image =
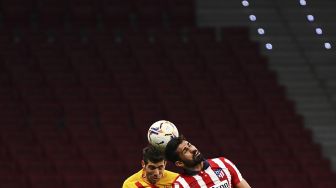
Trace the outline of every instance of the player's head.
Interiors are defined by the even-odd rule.
[[[182,136],[174,138],[167,144],[167,145],[165,149],[165,156],[167,160],[173,162],[176,166],[184,168],[192,168],[204,161],[204,157],[203,156],[195,146],[190,143]]]
[[[162,178],[166,165],[166,161],[164,160],[164,156],[162,152],[151,145],[146,147],[143,150],[143,155],[142,166],[145,173],[146,178],[151,184],[155,184]]]

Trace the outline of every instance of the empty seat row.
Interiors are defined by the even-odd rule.
[[[239,28],[224,30],[222,32],[244,42],[244,53],[228,38],[221,40],[214,39],[212,31],[194,28],[188,33],[182,34],[176,31],[155,31],[152,37],[142,32],[137,33],[133,31],[123,32],[126,37],[108,36],[103,32],[94,32],[94,37],[80,38],[74,32],[64,33],[50,38],[44,43],[32,33],[26,32],[17,42],[0,37],[7,45],[0,45],[3,50],[0,55],[1,82],[6,83],[0,90],[0,103],[1,107],[0,120],[0,156],[3,160],[1,174],[8,170],[13,175],[7,178],[0,178],[0,185],[16,187],[45,187],[47,182],[55,182],[49,187],[120,187],[123,179],[141,168],[141,149],[147,144],[146,139],[147,130],[150,124],[159,119],[168,119],[175,123],[180,131],[208,157],[224,155],[236,162],[244,175],[252,186],[268,187],[301,187],[311,184],[315,186],[331,186],[333,181],[325,181],[320,185],[317,180],[334,177],[330,170],[330,165],[321,155],[320,147],[312,142],[311,133],[303,128],[302,118],[296,113],[292,102],[287,99],[285,89],[278,84],[276,74],[268,70],[267,61],[258,51],[248,49],[257,48],[257,44],[248,40],[246,31]],[[25,55],[19,58],[17,54]]]

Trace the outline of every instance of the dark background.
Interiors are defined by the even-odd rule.
[[[311,131],[304,128],[302,117],[296,113],[293,102],[286,97],[286,89],[278,83],[276,73],[268,69],[268,58],[260,54],[259,43],[251,41],[248,27],[203,28],[197,27],[194,0],[17,0],[1,0],[0,19],[0,169],[0,187],[9,188],[118,188],[126,178],[141,169],[141,150],[147,143],[147,130],[152,123],[161,119],[166,119],[174,123],[180,131],[208,157],[225,156],[234,162],[252,187],[265,188],[273,187],[282,188],[306,187],[327,188],[336,188],[335,175],[331,172],[330,162],[321,156],[320,146],[312,141]],[[168,169],[175,170],[170,163]]]

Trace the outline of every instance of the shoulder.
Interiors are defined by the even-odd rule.
[[[136,186],[135,187],[135,182],[129,181],[125,181],[123,184],[122,188],[135,188]]]
[[[165,169],[164,176],[160,181],[160,183],[165,184],[170,184],[174,182],[177,178],[179,175],[178,173],[177,175],[177,173],[166,170]]]
[[[179,174],[168,170],[165,170],[166,175],[171,177],[175,177],[175,179],[178,175],[179,177]]]
[[[222,163],[232,165],[234,165],[233,162],[228,159],[224,157],[217,157],[219,158],[214,158],[206,160],[210,162],[210,161],[218,163]]]
[[[124,186],[128,187],[132,187],[130,185],[135,183],[136,182],[141,180],[142,170],[141,170],[136,173],[130,176],[125,180],[123,184],[123,188],[124,188]],[[129,186],[126,186],[127,185]]]
[[[133,188],[146,187],[147,184],[143,181],[138,180],[140,181],[136,181],[124,182],[124,183],[122,187],[123,188]]]
[[[210,163],[211,168],[216,168],[229,169],[229,171],[238,171],[238,170],[235,164],[228,159],[224,157],[220,157],[218,158],[214,158],[206,160]]]

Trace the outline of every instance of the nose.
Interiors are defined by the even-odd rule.
[[[194,153],[195,152],[197,152],[197,148],[193,145],[192,144],[189,148],[190,151]]]
[[[157,168],[153,170],[153,175],[155,176],[159,176],[159,168],[158,170]]]

